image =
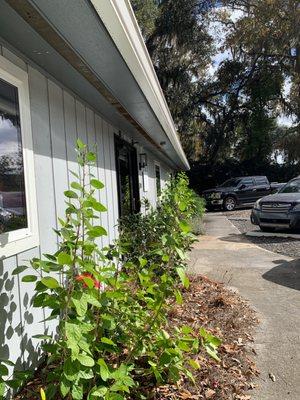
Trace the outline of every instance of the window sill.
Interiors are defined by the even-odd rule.
[[[30,233],[28,229],[21,229],[8,233],[4,233],[0,235],[0,259],[4,259],[38,246],[39,244],[39,239],[37,234]]]

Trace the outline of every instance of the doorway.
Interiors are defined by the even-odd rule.
[[[120,217],[140,212],[139,186],[138,177],[137,154],[136,149],[129,143],[115,135],[115,143],[116,165],[117,180],[118,192],[119,214]]]

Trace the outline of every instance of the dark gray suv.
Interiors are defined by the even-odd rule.
[[[300,229],[300,176],[293,179],[285,185],[276,193],[262,198],[256,202],[251,214],[251,221],[254,225],[258,225],[262,231],[273,231],[277,228],[290,229]]]

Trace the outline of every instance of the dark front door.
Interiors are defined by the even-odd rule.
[[[119,209],[119,215],[122,216],[140,212],[139,190],[137,160],[137,156],[136,149],[130,144],[119,137],[115,135],[116,168],[117,176]]]

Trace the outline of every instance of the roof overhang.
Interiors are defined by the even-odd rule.
[[[130,5],[128,0],[84,0],[75,2],[71,0],[0,0],[0,36],[29,59],[42,68],[114,123],[116,127],[132,134],[141,145],[153,152],[177,169],[188,169],[189,165],[182,149],[168,108]]]

